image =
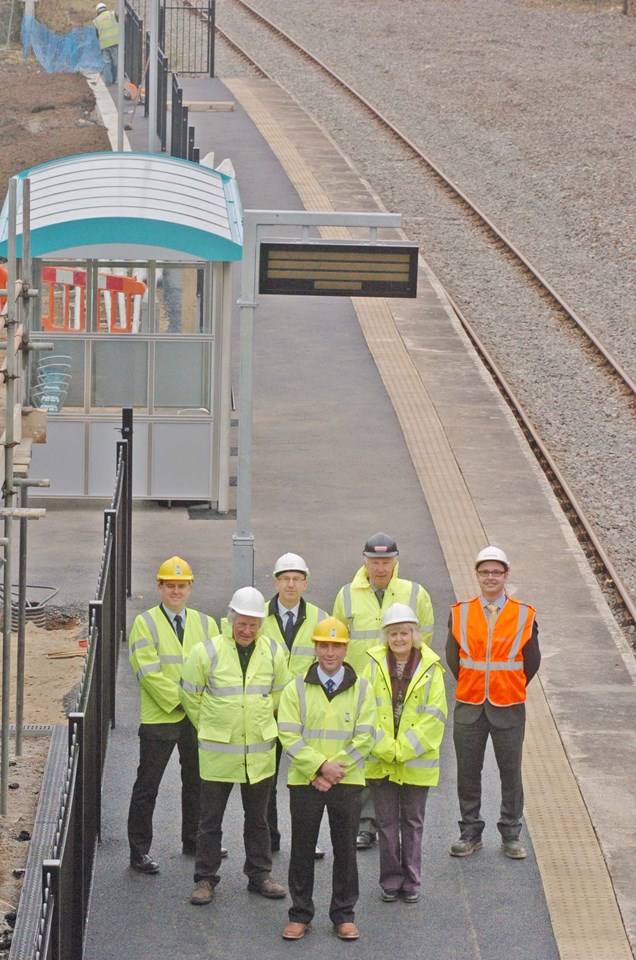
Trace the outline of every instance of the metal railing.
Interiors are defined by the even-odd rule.
[[[101,789],[109,731],[115,725],[116,675],[119,650],[126,637],[126,600],[130,593],[132,482],[132,408],[125,408],[122,418],[122,440],[117,443],[117,466],[115,490],[110,508],[104,511],[104,543],[95,599],[89,606],[89,638],[87,655],[75,709],[68,716],[67,754],[58,811],[54,819],[55,833],[49,846],[50,854],[41,860],[41,901],[35,903],[38,917],[26,916],[20,908],[10,956],[30,957],[34,960],[82,960],[86,923],[97,844],[101,834]],[[31,930],[32,949],[25,953],[24,942]],[[25,909],[32,908],[33,898],[26,898]]]
[[[188,107],[183,104],[183,91],[176,76],[173,72],[172,77],[171,112],[171,131],[170,152],[171,156],[189,160],[199,163],[199,149],[195,147],[195,128],[188,124],[189,114]]]
[[[124,69],[129,81],[137,87],[145,86],[144,73],[144,21],[130,3],[126,0],[125,5],[125,35],[124,58]]]
[[[205,74],[213,78],[215,66],[215,0],[200,0],[196,3],[174,2],[162,2],[160,9],[159,34],[161,46],[168,56],[173,71],[190,74]]]

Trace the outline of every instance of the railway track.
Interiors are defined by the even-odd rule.
[[[531,284],[562,325],[578,337],[586,355],[597,368],[613,380],[625,405],[626,415],[633,419],[636,383],[617,358],[532,262],[480,208],[441,168],[347,81],[244,0],[230,0],[230,5],[236,8],[317,70],[340,90],[422,168],[426,170],[489,240],[514,267],[518,275]],[[452,304],[462,324],[521,425],[532,449],[547,475],[571,524],[584,546],[586,554],[605,593],[609,597],[618,621],[628,630],[634,644],[636,623],[636,604],[611,557],[609,550],[571,485],[541,436],[494,355],[461,308]],[[228,47],[261,76],[280,82],[275,74],[244,48],[243,43],[232,37],[217,21],[217,33]]]

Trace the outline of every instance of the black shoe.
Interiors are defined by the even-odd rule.
[[[360,831],[357,836],[356,841],[356,845],[357,849],[368,849],[372,847],[376,839],[374,835],[367,831]]]
[[[271,845],[271,851],[272,853],[281,851],[280,850],[280,840],[271,840],[270,847]]]
[[[317,845],[316,845],[314,853],[314,858],[315,860],[319,860],[324,859],[325,855],[325,852]]]
[[[159,864],[152,859],[149,854],[147,854],[140,857],[131,857],[130,862],[130,867],[144,874],[155,874],[159,872]]]

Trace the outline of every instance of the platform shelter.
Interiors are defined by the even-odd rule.
[[[225,513],[229,497],[230,341],[232,302],[232,264],[242,258],[242,211],[236,179],[208,167],[160,155],[106,152],[69,157],[29,169],[17,176],[16,250],[19,263],[26,231],[33,265],[32,285],[39,290],[29,338],[53,343],[53,352],[30,351],[24,401],[48,410],[48,442],[34,447],[32,473],[52,480],[49,495],[60,497],[109,497],[114,477],[114,445],[123,405],[135,409],[133,496],[144,499],[210,501]],[[7,201],[0,215],[0,256],[8,257],[9,213]],[[27,177],[30,184],[29,210],[23,215],[22,195]]]

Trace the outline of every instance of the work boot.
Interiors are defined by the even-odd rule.
[[[191,904],[196,905],[205,905],[210,903],[212,899],[214,889],[210,881],[205,879],[202,879],[195,882],[190,899]]]
[[[517,838],[506,839],[504,838],[502,842],[502,850],[506,856],[512,859],[526,859],[527,853],[525,849]]]
[[[258,882],[250,880],[247,886],[248,891],[257,893],[265,898],[276,899],[284,898],[287,894],[286,889],[276,882],[269,876]]]
[[[453,843],[450,849],[450,855],[456,857],[466,857],[481,849],[483,845],[480,837],[462,836],[458,840]]]

